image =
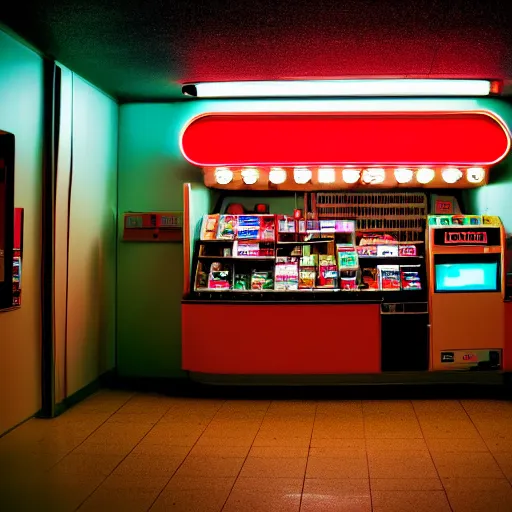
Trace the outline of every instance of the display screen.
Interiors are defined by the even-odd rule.
[[[444,263],[435,265],[436,279],[436,292],[461,292],[484,291],[498,291],[499,287],[498,274],[498,262],[476,262],[474,263]]]

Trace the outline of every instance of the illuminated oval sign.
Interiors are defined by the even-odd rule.
[[[472,111],[468,112],[430,112],[316,113],[219,113],[205,114],[191,120],[184,129],[181,136],[181,151],[187,160],[197,166],[246,166],[269,165],[289,166],[300,165],[476,165],[492,165],[503,159],[509,151],[511,142],[507,127],[499,117],[488,111]]]

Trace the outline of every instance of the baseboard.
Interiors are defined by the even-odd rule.
[[[115,382],[115,370],[109,370],[90,383],[63,400],[63,401],[55,405],[55,412],[54,417],[57,417],[75,405],[84,400],[101,389],[104,388],[112,388]],[[43,417],[42,415],[37,417]]]
[[[127,377],[114,375],[107,388],[130,391],[151,392],[180,396],[191,394],[198,385],[188,378],[169,378],[141,377]]]
[[[0,438],[4,437],[6,435],[22,425],[31,419],[38,416],[39,412],[35,413],[37,414],[32,415],[13,426],[7,429],[5,432],[1,433],[0,434]]]
[[[306,379],[302,376],[294,381],[288,376],[281,379],[266,379],[258,378],[244,379],[238,376],[231,379],[219,376],[191,374],[189,379],[130,377],[116,377],[111,388],[135,392],[147,392],[163,394],[168,396],[222,399],[253,399],[278,400],[283,399],[302,400],[306,399],[319,400],[380,399],[446,399],[469,398],[508,399],[512,398],[512,393],[504,384],[505,374],[480,375],[478,379],[460,375],[445,376],[441,382],[418,379],[418,374],[391,378],[387,384],[366,382],[360,376],[340,383],[341,378],[316,381]]]

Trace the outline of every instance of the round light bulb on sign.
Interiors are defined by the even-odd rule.
[[[394,170],[394,175],[396,180],[399,184],[403,184],[411,182],[413,178],[413,172],[411,169],[407,168],[398,168]]]
[[[241,174],[243,182],[247,185],[253,185],[258,181],[259,177],[259,172],[257,169],[253,168],[247,168],[242,170]]]
[[[359,181],[361,175],[360,170],[356,169],[344,169],[342,172],[342,177],[344,182],[348,184],[354,184]]]
[[[371,168],[369,169],[365,169],[362,174],[362,181],[366,184],[380,184],[384,182],[385,178],[385,170],[381,168]]]
[[[427,184],[431,182],[435,177],[435,172],[433,169],[429,168],[420,168],[416,173],[416,180],[421,184]]]
[[[466,174],[468,182],[475,184],[481,183],[484,181],[485,177],[485,169],[483,168],[476,167],[472,168],[468,168]]]
[[[448,184],[454,184],[460,180],[462,178],[463,174],[461,170],[457,168],[447,168],[442,171],[442,176],[444,181]]]
[[[325,167],[327,168],[319,168],[318,171],[318,182],[324,184],[330,184],[335,182],[335,169],[333,168],[329,168]]]
[[[233,173],[230,169],[221,167],[215,169],[215,174],[214,172],[216,182],[221,185],[226,185],[230,183],[232,181],[233,177]]]
[[[311,180],[312,176],[312,172],[311,170],[307,168],[302,167],[300,168],[295,168],[294,171],[294,179],[297,184],[306,184]]]
[[[275,167],[276,168],[271,168],[270,172],[269,173],[269,181],[273,184],[278,185],[283,183],[286,181],[287,175],[286,171],[284,169]]]

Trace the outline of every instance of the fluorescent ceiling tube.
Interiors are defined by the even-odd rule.
[[[369,79],[367,80],[332,80],[302,81],[297,80],[279,81],[227,82],[215,82],[183,85],[182,91],[184,95],[193,96],[201,98],[244,97],[329,97],[352,96],[488,96],[491,92],[491,80],[434,79]]]

